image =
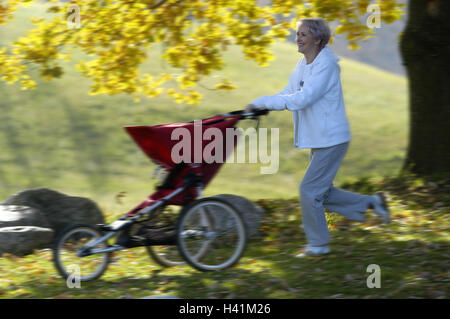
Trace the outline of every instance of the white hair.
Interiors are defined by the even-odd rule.
[[[330,39],[331,35],[331,32],[329,27],[326,21],[321,18],[303,18],[305,19],[300,19],[297,24],[297,30],[300,25],[304,23],[312,34],[315,39],[320,40],[319,47],[321,49],[325,47],[328,43]]]

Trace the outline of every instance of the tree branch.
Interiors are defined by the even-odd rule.
[[[152,10],[157,8],[162,5],[166,2],[168,1],[166,0],[161,0],[155,4],[152,5],[147,8],[151,10]]]

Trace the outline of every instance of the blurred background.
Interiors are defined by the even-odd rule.
[[[126,209],[152,192],[155,181],[151,179],[154,166],[132,141],[122,127],[128,125],[152,125],[206,118],[220,113],[244,108],[246,104],[261,95],[278,93],[286,84],[289,76],[300,56],[291,40],[276,43],[273,47],[275,59],[268,67],[262,68],[246,60],[237,46],[225,51],[227,67],[200,81],[199,91],[205,96],[200,105],[180,105],[167,98],[143,99],[138,103],[128,96],[88,95],[90,80],[83,78],[74,67],[75,62],[66,62],[63,77],[50,82],[40,81],[37,90],[23,92],[18,85],[0,84],[2,117],[0,135],[0,198],[5,199],[16,192],[31,188],[46,187],[70,194],[90,197],[106,208],[116,210]],[[353,139],[348,154],[336,180],[337,183],[354,180],[363,176],[372,178],[396,173],[402,165],[407,145],[407,82],[398,54],[397,36],[404,24],[404,20],[376,29],[376,37],[363,42],[360,51],[349,50],[345,39],[337,36],[332,47],[341,60],[341,74],[347,111],[351,124]],[[299,182],[308,164],[308,151],[294,149],[291,114],[287,112],[272,112],[269,117],[263,118],[260,127],[280,129],[279,173],[270,175],[260,175],[261,164],[226,164],[207,189],[206,194],[229,193],[238,194],[252,199],[297,196]],[[8,43],[22,35],[31,25],[28,17],[46,13],[39,3],[33,3],[31,9],[21,9],[16,13],[14,21],[0,29],[0,44]],[[171,68],[163,61],[158,59],[161,48],[153,47],[154,53],[142,68],[156,74]],[[214,90],[213,81],[224,76],[229,78],[238,88],[229,92]],[[116,206],[115,196],[122,191],[126,193],[121,207]],[[255,122],[247,121],[239,125],[244,128],[256,126]]]

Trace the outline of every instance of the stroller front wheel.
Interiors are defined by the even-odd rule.
[[[203,198],[192,203],[185,207],[181,213],[177,225],[177,242],[180,253],[189,265],[201,271],[214,271],[223,270],[236,264],[242,255],[244,251],[246,243],[246,230],[242,218],[237,210],[229,203],[219,198],[211,197],[209,198]]]

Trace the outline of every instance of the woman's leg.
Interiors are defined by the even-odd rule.
[[[302,212],[302,219],[307,240],[309,245],[314,246],[325,246],[330,240],[327,223],[325,218],[324,203],[325,199],[331,195],[331,199],[334,200],[334,193],[331,192],[333,180],[344,157],[348,148],[348,143],[342,144],[326,148],[314,149],[311,150],[311,160],[300,186],[300,201]]]
[[[310,246],[326,246],[330,240],[324,209],[325,208],[342,215],[349,219],[361,222],[365,220],[365,213],[368,208],[373,208],[375,213],[381,216],[385,223],[389,223],[389,210],[382,195],[364,195],[340,189],[333,186],[333,180],[344,157],[348,148],[348,143],[332,146],[334,147],[315,149],[311,149],[311,160],[301,184],[300,189],[300,200],[302,212],[302,219],[307,240]]]
[[[332,211],[340,214],[351,220],[362,222],[365,220],[365,213],[368,208],[373,200],[370,195],[364,195],[340,189],[335,187],[331,187],[326,195],[324,202],[324,207]]]

